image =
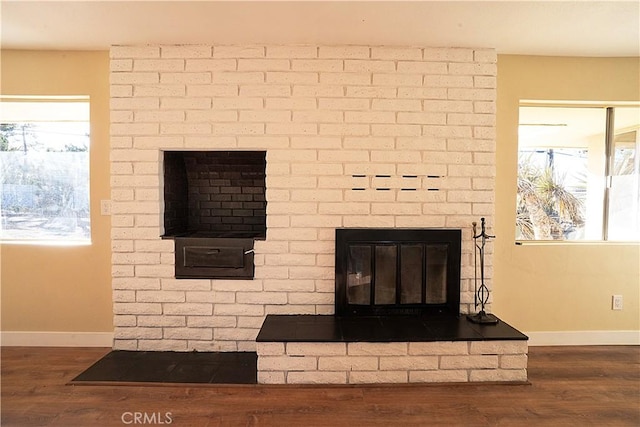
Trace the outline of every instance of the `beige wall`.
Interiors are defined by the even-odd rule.
[[[640,252],[638,244],[589,244],[515,245],[515,223],[518,104],[521,99],[577,101],[638,101],[640,97],[640,70],[638,58],[560,58],[502,55],[498,61],[497,168],[495,245],[494,268],[494,312],[518,328],[526,332],[541,331],[640,330],[639,292],[640,288]],[[624,296],[624,310],[611,311],[611,297],[614,293]]]
[[[501,55],[499,59],[498,98],[497,199],[495,233],[494,312],[523,331],[610,330],[639,330],[640,326],[638,302],[639,297],[640,253],[638,245],[596,245],[514,246],[514,218],[516,165],[517,111],[519,99],[600,100],[639,100],[639,59],[562,58],[511,56]],[[41,247],[0,245],[3,331],[113,331],[110,279],[109,217],[99,216],[99,199],[109,199],[108,108],[108,52],[23,52],[3,51],[2,56],[2,94],[90,94],[92,101],[92,211],[93,245],[85,247]],[[613,293],[624,295],[624,311],[610,311],[610,298]]]
[[[2,51],[1,56],[1,93],[19,95],[89,95],[91,103],[91,206],[92,244],[88,246],[62,246],[0,245],[1,277],[1,326],[3,331],[56,331],[79,332],[109,332],[113,330],[110,276],[110,217],[100,215],[100,199],[109,199],[109,111],[108,52],[68,52]]]

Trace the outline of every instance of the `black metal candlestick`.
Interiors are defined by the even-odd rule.
[[[481,218],[481,232],[477,234],[476,222],[472,223],[473,230],[474,250],[474,298],[475,310],[480,304],[480,311],[475,314],[468,314],[467,319],[473,323],[484,324],[497,324],[499,320],[495,315],[485,313],[485,306],[488,301],[490,292],[488,288],[485,284],[485,245],[488,240],[495,237],[486,233],[485,224],[485,218]],[[480,260],[479,268],[480,272],[480,285],[478,288],[478,257]],[[480,244],[477,243],[479,239]]]

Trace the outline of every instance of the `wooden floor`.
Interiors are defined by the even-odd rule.
[[[358,386],[71,386],[66,383],[110,350],[93,348],[1,348],[1,426],[118,426],[147,424],[185,426],[393,426],[572,426],[583,425],[606,426],[640,426],[640,346],[611,346],[607,347],[531,347],[529,355],[529,378],[532,385],[423,385]]]

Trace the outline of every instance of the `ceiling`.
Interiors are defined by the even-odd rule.
[[[571,56],[640,56],[640,1],[593,1],[589,0],[555,1],[356,1],[167,1],[48,1],[0,0],[1,46],[6,49],[105,50],[115,44],[354,44],[401,46],[492,47],[502,54],[558,55]]]

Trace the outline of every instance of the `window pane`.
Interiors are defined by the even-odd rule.
[[[639,187],[640,167],[640,159],[638,155],[638,147],[640,143],[639,129],[640,125],[640,108],[620,107],[615,109],[613,148],[613,159],[611,171],[612,177],[609,198],[608,240],[640,240],[640,217],[639,213],[640,195]]]
[[[605,108],[520,107],[517,215],[517,240],[577,240],[602,238],[602,221],[604,174]]]
[[[67,116],[64,121],[42,121],[42,116],[50,106],[52,120],[60,118],[60,108],[64,108],[65,103],[29,102],[3,103],[2,119],[15,120],[20,111],[37,112],[39,121],[8,121],[0,124],[1,216],[0,238],[4,240],[26,240],[66,242],[90,240],[89,186],[89,128],[88,115],[89,103],[67,103],[73,106],[72,111],[78,110],[78,105],[84,105],[84,112],[78,121],[69,121]],[[11,104],[18,104],[21,108],[12,108]],[[31,110],[29,104],[38,105]]]

